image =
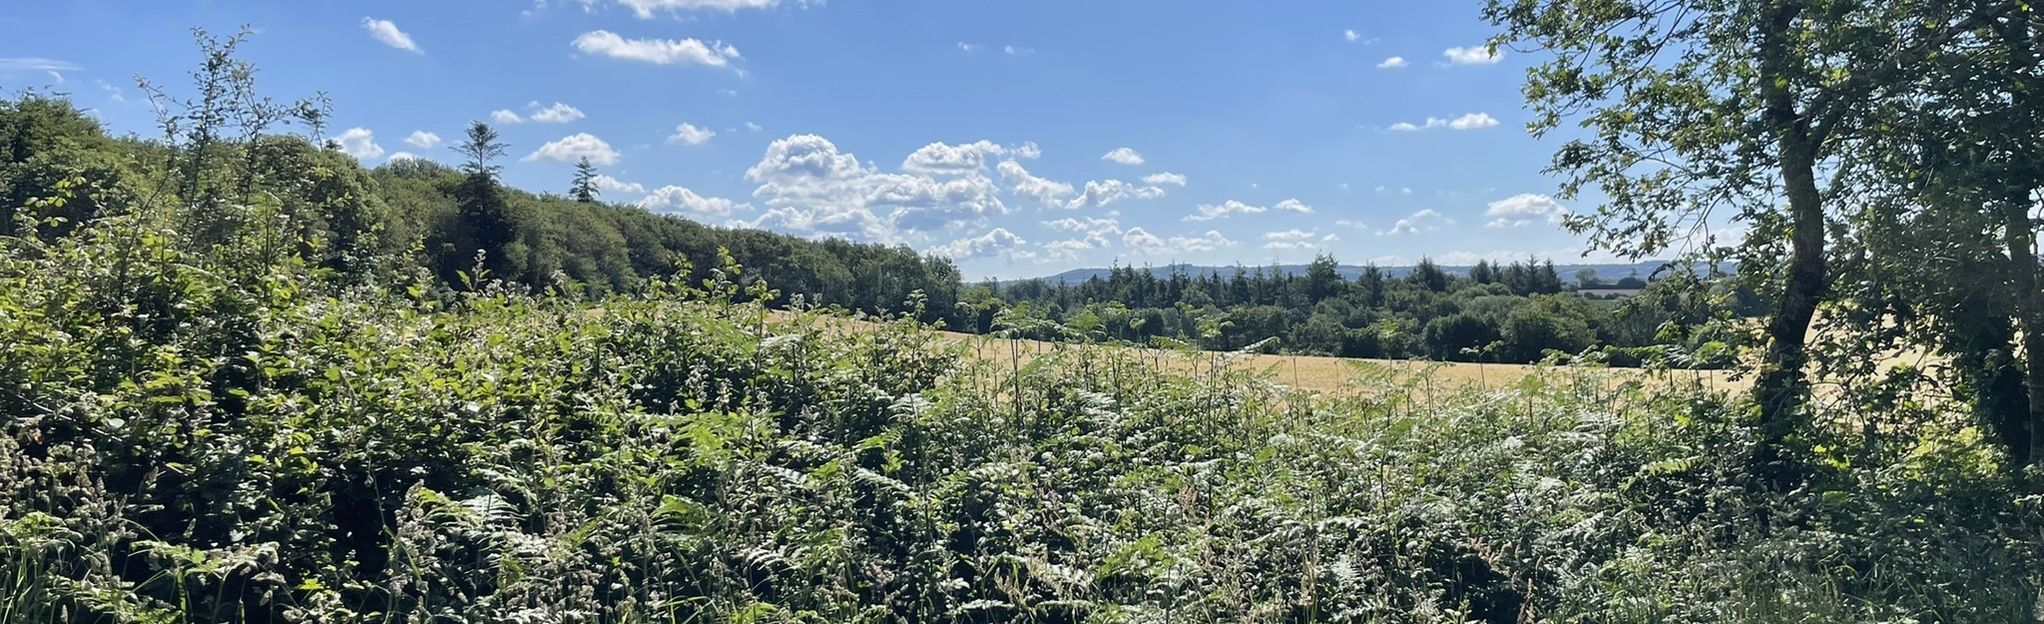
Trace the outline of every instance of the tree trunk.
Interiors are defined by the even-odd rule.
[[[1790,91],[1788,31],[1801,8],[1797,3],[1781,2],[1762,28],[1760,78],[1765,102],[1764,119],[1778,142],[1781,174],[1789,210],[1791,251],[1783,289],[1765,326],[1767,345],[1753,391],[1759,410],[1760,441],[1754,459],[1761,474],[1778,487],[1793,485],[1794,476],[1786,456],[1791,437],[1803,429],[1807,420],[1803,409],[1809,391],[1805,375],[1807,332],[1826,286],[1825,219],[1815,175],[1817,151],[1807,119],[1798,113],[1793,95]]]
[[[2025,383],[2029,392],[2028,427],[2031,436],[2029,448],[2019,452],[2011,447],[2011,457],[2035,461],[2044,457],[2044,292],[2040,292],[2039,265],[2035,250],[2035,226],[2029,216],[2035,190],[2044,180],[2044,172],[2040,172],[2034,134],[2041,120],[2029,89],[2038,86],[2037,62],[2026,11],[2002,23],[2003,34],[2011,55],[2011,73],[2016,76],[2016,85],[2011,91],[2011,108],[2015,118],[2012,131],[2028,134],[2017,141],[2018,154],[2012,155],[2011,169],[2004,178],[2007,184],[2001,205],[2004,237],[2011,268],[2011,285],[2015,293],[2015,309],[2027,364]]]
[[[2026,387],[2024,370],[2015,354],[2016,333],[2010,319],[1998,316],[1999,310],[1979,309],[1995,304],[1975,296],[1966,304],[1975,310],[1961,314],[1960,318],[1977,319],[1958,328],[1963,333],[1953,350],[1953,362],[1970,388],[1976,417],[1990,428],[1996,439],[2008,452],[2010,467],[2018,468],[2028,464],[2032,457],[2031,403]]]

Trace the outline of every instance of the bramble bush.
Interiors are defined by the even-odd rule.
[[[55,242],[8,239],[0,277],[0,618],[9,621],[1539,621],[2023,621],[2036,608],[2043,522],[1962,415],[1926,410],[1916,425],[1865,440],[1844,426],[1809,487],[1782,495],[1752,486],[1744,468],[1751,437],[1737,401],[1614,381],[1595,369],[1558,368],[1510,390],[1445,394],[1367,373],[1337,396],[1305,396],[1202,353],[1190,374],[1161,373],[1136,351],[1067,345],[1023,365],[977,357],[909,318],[856,324],[816,311],[769,313],[732,264],[701,284],[668,283],[599,300],[496,286],[442,298],[419,275],[378,285],[329,281],[299,260],[237,273],[178,247],[143,214],[110,216]]]
[[[207,140],[176,141],[84,166],[47,156],[0,164],[14,235],[0,236],[0,622],[1229,622],[1274,621],[1419,622],[2016,622],[2044,616],[2044,508],[2032,476],[2012,470],[1963,405],[1902,392],[1841,395],[1813,420],[1799,488],[1777,489],[1749,472],[1756,441],[1750,402],[1587,366],[1553,367],[1509,389],[1454,391],[1362,363],[1346,391],[1303,394],[1235,363],[1236,354],[1151,351],[1060,342],[1028,359],[987,357],[993,346],[939,338],[923,297],[904,297],[894,318],[843,317],[772,290],[730,255],[622,290],[589,289],[577,279],[499,280],[477,266],[450,285],[402,250],[371,190],[384,183],[303,144],[168,123]],[[1069,328],[1010,310],[985,319],[988,340],[1106,333],[1104,321]],[[224,93],[247,86],[227,41],[206,48]],[[207,109],[171,121],[265,118]],[[1202,337],[1223,336],[1221,322],[1202,318]]]

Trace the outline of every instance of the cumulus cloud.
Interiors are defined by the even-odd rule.
[[[1170,172],[1160,172],[1142,177],[1142,181],[1146,184],[1154,186],[1160,186],[1168,184],[1182,187],[1186,185],[1188,181],[1187,177],[1181,174]]]
[[[936,253],[958,260],[964,260],[1004,255],[1026,244],[1026,240],[1004,228],[997,227],[981,235],[973,237],[961,238],[935,248]]]
[[[1525,193],[1489,203],[1485,216],[1490,220],[1485,227],[1496,228],[1521,227],[1542,220],[1552,223],[1560,223],[1570,211],[1548,195]]]
[[[744,9],[769,9],[783,4],[782,0],[617,0],[619,4],[629,7],[638,19],[651,19],[661,12],[676,13],[690,11],[714,10],[729,13]],[[810,4],[810,0],[790,0],[790,4],[801,6]],[[817,4],[821,4],[823,0],[813,0]]]
[[[662,64],[693,64],[725,69],[742,58],[736,47],[720,42],[706,42],[692,38],[676,40],[660,39],[629,39],[605,29],[586,33],[576,38],[572,44],[579,51],[618,59]]]
[[[1123,238],[1124,244],[1134,251],[1148,255],[1166,252],[1182,252],[1193,253],[1211,251],[1220,248],[1238,246],[1238,242],[1227,238],[1217,231],[1211,230],[1199,236],[1174,236],[1167,239],[1154,235],[1140,227],[1134,227],[1125,232]]]
[[[1381,69],[1393,69],[1408,67],[1408,61],[1404,58],[1400,56],[1390,56],[1375,66]]]
[[[1112,244],[1114,238],[1123,234],[1116,216],[1102,217],[1069,217],[1048,221],[1042,221],[1042,225],[1052,230],[1077,234],[1076,238],[1052,242],[1044,246],[1051,258],[1066,259],[1076,259],[1079,252],[1106,247]]]
[[[506,109],[500,109],[491,112],[490,115],[492,121],[499,124],[516,124],[521,123],[525,120],[516,112]]]
[[[1313,209],[1296,198],[1284,200],[1272,206],[1271,209],[1283,212],[1288,212],[1300,214],[1311,214]]]
[[[1352,29],[1346,29],[1343,34],[1345,40],[1352,43],[1359,41],[1361,39],[1361,35],[1356,31]]]
[[[1140,165],[1146,162],[1145,158],[1132,148],[1124,147],[1120,147],[1106,153],[1101,159],[1106,160],[1125,165]]]
[[[588,133],[577,133],[545,144],[522,160],[531,161],[544,159],[560,162],[574,162],[586,157],[594,164],[608,166],[616,163],[622,155],[600,138]]]
[[[722,217],[727,216],[738,210],[750,210],[750,205],[740,204],[728,199],[703,196],[690,189],[679,186],[669,185],[656,189],[635,204],[652,212],[680,214],[696,217]],[[598,184],[601,189],[603,176],[599,176]]]
[[[529,120],[538,123],[566,123],[587,117],[583,112],[572,106],[557,101],[550,106],[542,108],[537,101],[528,103],[528,108],[534,111],[527,116]]]
[[[389,162],[396,162],[406,160],[426,160],[421,157],[412,153],[404,151],[400,151],[390,154],[387,160]]]
[[[637,194],[646,193],[643,184],[622,181],[607,175],[598,174],[592,179],[592,183],[601,193],[622,194]]]
[[[1082,192],[1063,207],[1069,210],[1075,210],[1105,206],[1126,199],[1154,199],[1166,196],[1166,190],[1157,186],[1139,186],[1122,180],[1111,179],[1107,180],[1087,181]]]
[[[1185,221],[1208,221],[1238,215],[1260,214],[1268,211],[1268,207],[1248,204],[1237,200],[1229,199],[1220,204],[1203,204],[1198,206],[1195,213],[1184,218]]]
[[[918,149],[903,160],[902,169],[911,172],[948,175],[957,175],[984,169],[987,161],[1009,153],[1007,148],[985,140],[957,145],[934,142]]]
[[[1488,114],[1479,112],[1466,114],[1449,122],[1448,127],[1454,130],[1465,130],[1487,128],[1497,126],[1499,122]]]
[[[1452,220],[1431,209],[1423,209],[1395,222],[1392,227],[1376,233],[1380,236],[1397,236],[1435,230],[1444,225],[1454,224]]]
[[[1015,160],[1004,160],[996,167],[1002,178],[1009,186],[1009,191],[1016,196],[1035,200],[1046,206],[1060,206],[1075,192],[1072,185],[1035,176]]]
[[[1322,242],[1337,240],[1332,234],[1324,238],[1315,231],[1308,231],[1296,229],[1264,233],[1263,237],[1266,242],[1264,247],[1269,249],[1284,250],[1306,249],[1316,247]]]
[[[1472,46],[1468,47],[1453,47],[1446,49],[1443,53],[1451,65],[1483,65],[1494,64],[1502,60],[1503,56],[1502,52],[1492,52],[1487,46]]]
[[[714,131],[696,126],[690,123],[682,123],[676,126],[674,133],[667,138],[667,143],[680,143],[688,145],[701,145],[717,135]]]
[[[418,53],[422,52],[409,35],[401,30],[392,21],[364,17],[361,22],[362,27],[370,33],[377,40],[393,48]]]
[[[1426,129],[1447,128],[1453,130],[1470,130],[1494,127],[1500,123],[1488,113],[1476,112],[1466,114],[1452,119],[1435,117],[1428,117],[1422,125],[1408,122],[1401,122],[1388,126],[1388,130],[1398,132],[1412,132]]]
[[[1164,239],[1153,234],[1140,227],[1129,228],[1123,236],[1123,241],[1125,245],[1132,249],[1143,252],[1161,251],[1165,249],[1167,244]]]
[[[335,139],[342,152],[361,160],[368,160],[381,157],[385,154],[385,150],[375,142],[373,132],[367,129],[357,127],[346,130]]]
[[[404,141],[406,144],[423,149],[430,149],[435,147],[443,140],[436,133],[420,130],[412,132]]]
[[[946,174],[924,172],[890,173],[859,160],[819,135],[794,135],[772,142],[761,160],[746,172],[746,178],[758,184],[753,196],[768,206],[753,226],[768,226],[810,235],[836,235],[877,242],[903,242],[932,230],[957,228],[1008,212],[992,179],[983,168]]]

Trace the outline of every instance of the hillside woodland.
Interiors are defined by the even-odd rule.
[[[1505,37],[1567,52],[1527,87],[1534,106],[1622,139],[1570,144],[1556,169],[1615,198],[1575,225],[1598,244],[1644,256],[1668,251],[1696,188],[1721,189],[1754,223],[1745,241],[1697,244],[1706,266],[1736,260],[1737,276],[1667,276],[1628,313],[1566,294],[1549,272],[1523,263],[1493,279],[1127,277],[1074,286],[961,287],[950,264],[912,251],[693,224],[582,194],[536,195],[503,186],[494,164],[505,148],[486,124],[470,128],[458,167],[409,160],[368,170],[323,144],[324,102],[267,100],[235,52],[244,38],[200,36],[201,63],[189,88],[149,87],[164,114],[160,138],[113,138],[59,95],[23,93],[0,103],[0,186],[7,218],[0,263],[0,621],[119,622],[1278,622],[1819,622],[2030,621],[2044,603],[2044,503],[2034,462],[2044,388],[2021,342],[2040,335],[2027,203],[2041,179],[2015,176],[2041,118],[2000,96],[2029,87],[1956,75],[2027,79],[2028,5],[1879,3],[1800,17],[1713,3],[1527,2],[1493,4]],[[1328,396],[1301,393],[1233,365],[1233,350],[1266,349],[1270,338],[1339,353],[1571,361],[1505,390],[1437,392],[1385,374]],[[1667,346],[1657,367],[1714,351],[1756,376],[1753,396],[1656,389],[1611,376],[1596,353],[1639,345]],[[975,328],[987,342],[1049,333],[1065,340],[1025,365],[936,335],[938,326]],[[1190,373],[1163,372],[1113,341],[1174,345]],[[1903,345],[1940,354],[1942,364],[1877,366],[1874,354]],[[1658,140],[1668,168],[1613,169]],[[1682,50],[1674,61],[1655,58],[1632,34]],[[1814,170],[1852,183],[1804,188]]]

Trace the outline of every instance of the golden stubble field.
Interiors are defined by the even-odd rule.
[[[1591,380],[1611,386],[1628,383],[1674,390],[1703,390],[1734,393],[1749,390],[1752,377],[1737,370],[1660,370],[1646,369],[1347,358],[1321,356],[1187,352],[1135,346],[1065,344],[1043,341],[1010,339],[939,330],[939,338],[996,367],[1024,366],[1044,355],[1062,351],[1077,355],[1086,350],[1113,351],[1167,372],[1202,375],[1218,365],[1259,376],[1271,382],[1312,393],[1336,395],[1372,389],[1364,386],[1413,385],[1433,394],[1470,389],[1496,390],[1513,387],[1534,376],[1548,380]],[[820,319],[833,332],[862,332],[877,329],[877,322],[826,314]],[[1920,367],[1934,364],[1938,359],[1919,351],[1886,354],[1877,358],[1882,368],[1902,363]],[[1819,381],[1816,388],[1820,397],[1837,395],[1835,385]],[[796,315],[773,311],[768,315],[778,321],[792,320]]]
[[[1280,385],[1316,393],[1341,394],[1354,390],[1356,384],[1400,383],[1420,379],[1416,385],[1446,392],[1468,389],[1501,389],[1518,385],[1529,377],[1595,378],[1606,383],[1616,384],[1630,381],[1673,388],[1697,388],[1721,391],[1744,391],[1750,382],[1729,371],[1669,370],[1538,366],[1519,364],[1462,363],[1313,356],[1170,351],[1143,347],[1059,344],[1040,341],[994,338],[942,331],[944,340],[963,344],[968,352],[999,366],[1027,365],[1036,358],[1052,352],[1092,349],[1117,351],[1160,369],[1196,375],[1218,365],[1255,374]]]

